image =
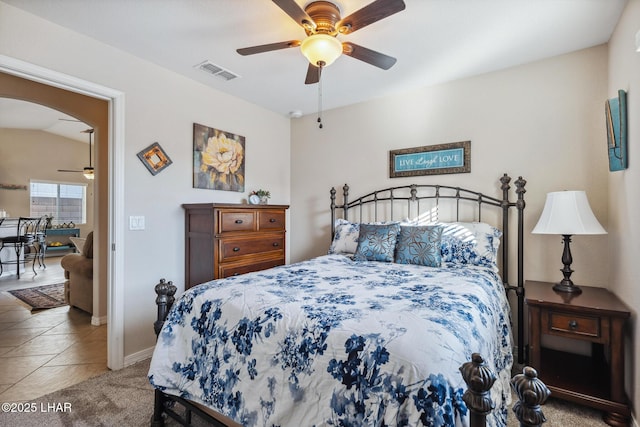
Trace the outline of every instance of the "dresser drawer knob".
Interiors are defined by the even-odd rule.
[[[272,245],[275,247],[278,247],[279,245],[279,243],[278,242],[274,242]]]
[[[233,251],[236,252],[240,251],[240,247],[235,247],[234,246]]]
[[[568,325],[570,329],[574,330],[578,328],[578,322],[575,320],[570,320]]]
[[[276,221],[276,219],[272,218],[270,218],[269,221],[271,223],[275,223]]]
[[[243,220],[242,219],[239,219],[235,220],[235,223],[238,224],[242,224],[243,222]]]

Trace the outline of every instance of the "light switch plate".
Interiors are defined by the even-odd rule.
[[[144,230],[145,228],[145,217],[143,216],[130,216],[129,227],[130,230]]]

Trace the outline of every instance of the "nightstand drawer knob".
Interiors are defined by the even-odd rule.
[[[269,221],[271,223],[275,223],[276,221],[276,219],[274,218],[270,218]]]
[[[278,247],[279,245],[279,243],[277,242],[275,242],[271,245],[274,247]]]
[[[235,252],[239,252],[240,250],[240,248],[238,247],[234,247],[233,250]]]
[[[570,320],[568,324],[569,328],[573,330],[577,329],[578,327],[578,322],[575,320]]]
[[[242,224],[243,222],[243,220],[242,219],[239,219],[235,220],[235,223],[238,224]]]

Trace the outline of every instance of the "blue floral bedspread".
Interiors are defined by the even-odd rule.
[[[458,368],[478,351],[499,376],[491,391],[497,409],[487,422],[492,426],[506,426],[507,405],[510,401],[509,381],[512,362],[510,312],[501,281],[496,273],[487,268],[439,268],[380,262],[356,262],[343,255],[328,255],[299,263],[206,283],[192,288],[177,299],[159,336],[149,371],[151,385],[169,394],[177,395],[208,406],[245,426],[441,426],[468,425],[469,413],[462,399],[465,386]]]

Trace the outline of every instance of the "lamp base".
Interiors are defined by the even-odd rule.
[[[570,249],[571,235],[564,234],[563,237],[564,248],[562,257],[563,267],[562,271],[564,278],[558,283],[553,286],[553,291],[573,294],[577,295],[583,291],[578,286],[574,285],[570,277],[573,272],[571,268],[572,261],[572,257]]]
[[[573,284],[572,282],[566,283],[563,281],[559,283],[558,283],[553,286],[553,290],[557,292],[569,293],[576,294],[576,295],[581,293],[582,289],[579,287]]]

